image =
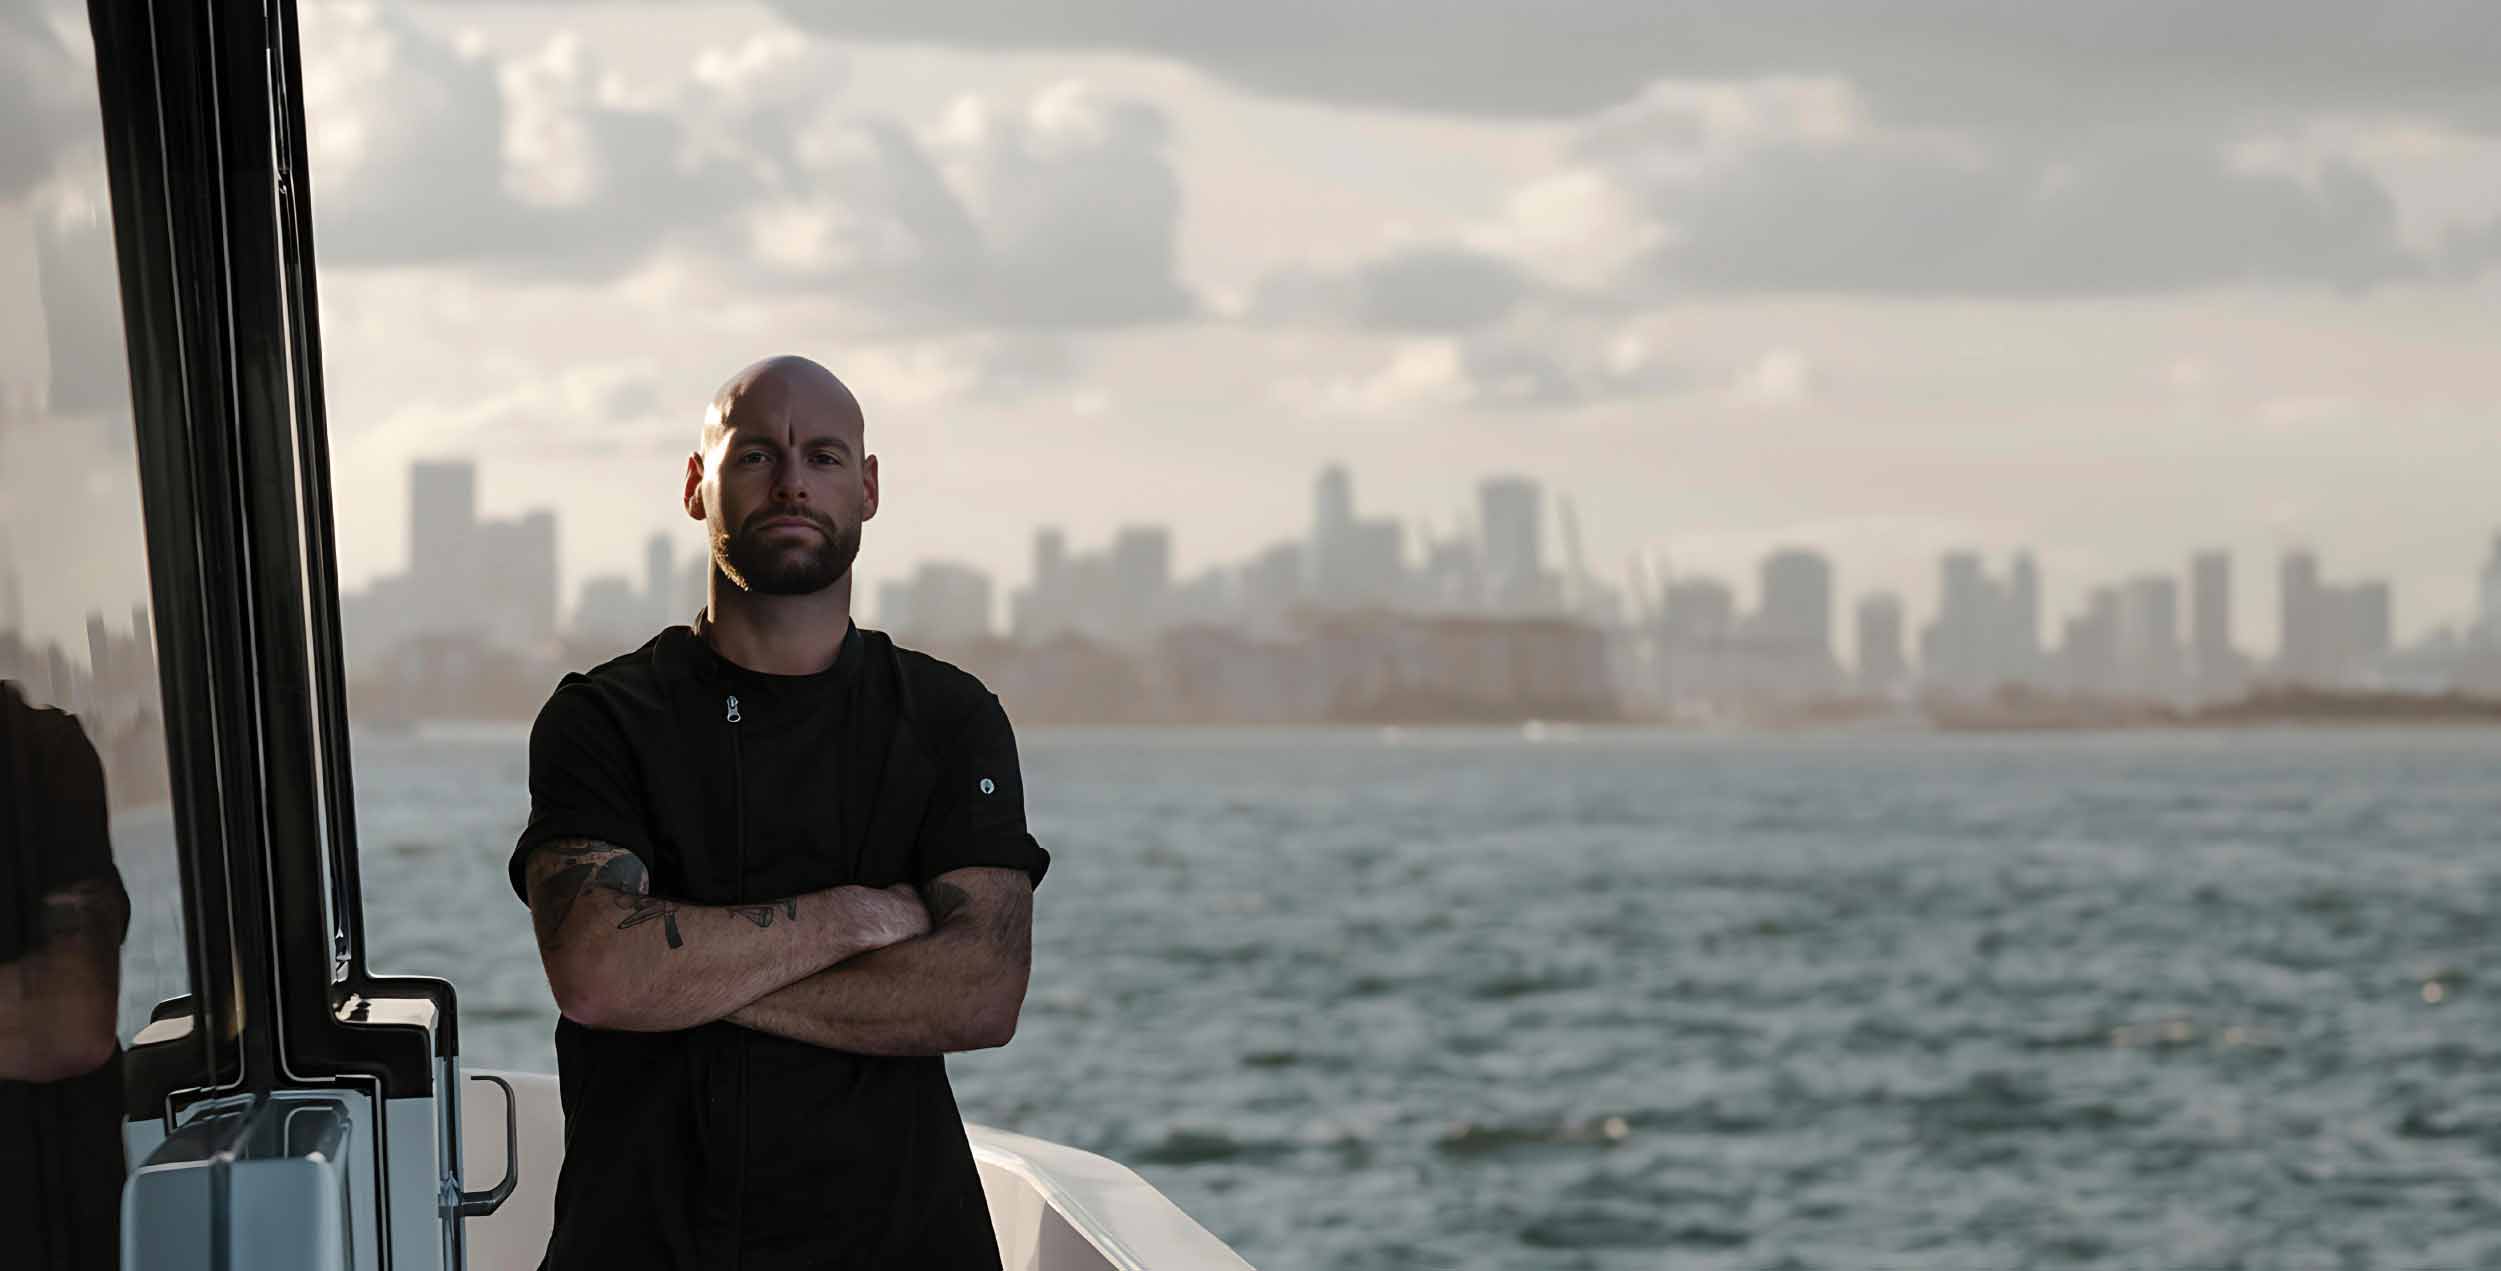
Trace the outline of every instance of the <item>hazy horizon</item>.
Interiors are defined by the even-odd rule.
[[[409,460],[476,457],[484,515],[557,509],[565,604],[592,574],[633,571],[652,531],[701,541],[676,508],[681,464],[712,386],[758,354],[804,351],[842,372],[865,401],[887,499],[860,556],[862,601],[924,559],[962,560],[1016,586],[1040,524],[1092,547],[1125,523],[1169,523],[1181,576],[1303,531],[1316,469],[1348,463],[1364,513],[1447,535],[1484,474],[1518,471],[1575,500],[1593,574],[1620,587],[1629,561],[1725,578],[1750,597],[1758,557],[1791,542],[1830,553],[1842,602],[1882,589],[1932,613],[1940,551],[2036,552],[2050,616],[2074,611],[2085,587],[2231,550],[2239,642],[2274,646],[2273,560],[2288,545],[2315,546],[2330,577],[2390,579],[2401,641],[2464,618],[2501,514],[2491,490],[2501,376],[2488,351],[2501,280],[2501,87],[2481,70],[2501,45],[2501,14],[2458,3],[2375,25],[2336,5],[1908,12],[1877,22],[1850,11],[1577,3],[1534,25],[1472,0],[1422,22],[1316,5],[1276,10],[1253,35],[1237,15],[1094,0],[1043,13],[968,1],[914,6],[430,4],[391,8],[306,4],[306,71],[343,587],[403,566]],[[23,507],[1,529],[29,542],[76,506]],[[46,331],[18,343],[42,382]]]

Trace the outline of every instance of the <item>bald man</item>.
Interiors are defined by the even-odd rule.
[[[510,858],[512,883],[529,907],[560,1016],[555,1035],[567,1131],[545,1268],[998,1268],[999,1252],[942,1055],[1008,1042],[1028,984],[1032,893],[1050,859],[1027,831],[1013,733],[999,702],[973,676],[852,623],[852,564],[881,493],[859,403],[835,375],[808,359],[782,356],[747,366],[718,390],[684,474],[684,511],[707,526],[713,563],[705,612],[590,672],[566,676],[538,715],[530,745],[531,817]]]

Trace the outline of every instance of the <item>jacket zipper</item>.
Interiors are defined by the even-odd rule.
[[[751,1111],[748,1105],[748,1038],[744,1029],[735,1030],[738,1042],[736,1102],[739,1131],[732,1246],[732,1267],[744,1267],[744,1199],[747,1187],[748,1129]],[[734,849],[736,853],[737,903],[746,903],[743,777],[743,757],[738,725],[743,719],[739,698],[732,694],[725,696],[725,717],[732,755]]]

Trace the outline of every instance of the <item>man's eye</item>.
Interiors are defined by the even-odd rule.
[[[752,464],[764,461],[766,457],[763,452],[752,451],[742,454],[739,458],[740,463]]]
[[[815,457],[820,464],[839,465],[841,461],[840,456],[827,452],[819,452]]]

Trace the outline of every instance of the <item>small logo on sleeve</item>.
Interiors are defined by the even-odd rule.
[[[995,784],[990,778],[984,777],[979,781],[979,791],[986,796],[995,792]]]

